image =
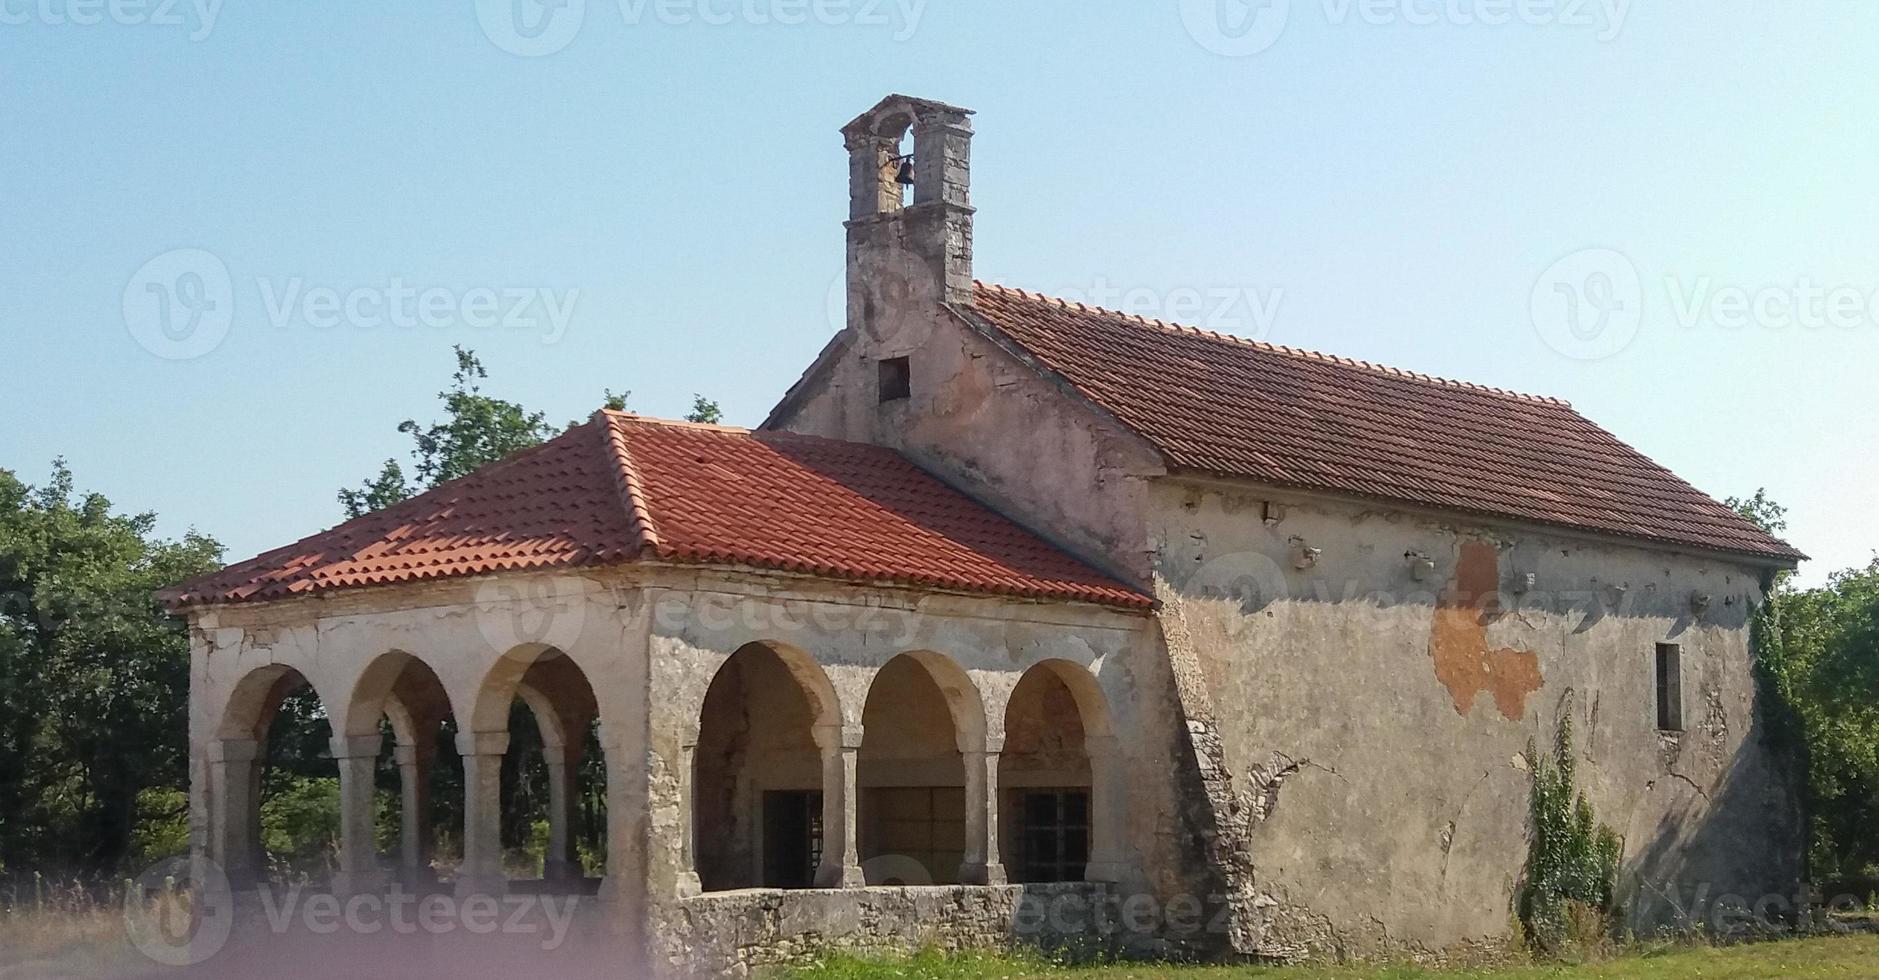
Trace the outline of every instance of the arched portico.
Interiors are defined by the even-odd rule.
[[[1006,707],[1003,750],[998,761],[998,784],[1004,796],[1002,837],[1004,860],[1014,880],[1025,883],[1120,879],[1126,859],[1120,848],[1123,801],[1118,753],[1105,696],[1093,675],[1083,666],[1066,660],[1046,660],[1029,667],[1012,691]]]
[[[1002,883],[1004,875],[997,858],[995,811],[996,749],[989,743],[983,703],[969,676],[950,658],[928,650],[899,655],[881,667],[872,682],[863,712],[863,738],[859,764],[861,854],[869,883]]]
[[[558,887],[577,888],[585,876],[577,844],[577,803],[584,798],[596,801],[593,809],[604,810],[605,786],[586,785],[606,779],[599,702],[586,673],[566,652],[551,646],[530,644],[516,647],[495,662],[477,688],[466,724],[459,732],[456,745],[463,764],[464,804],[464,856],[458,880],[459,894],[500,894],[509,886],[503,846],[506,809],[514,841],[526,839],[532,806],[505,806],[505,795],[513,802],[526,785],[544,784],[548,842],[541,869],[542,878]],[[593,832],[601,835],[607,825],[604,813],[595,813]],[[534,725],[519,734],[511,721],[530,718]],[[591,751],[596,765],[581,765]]]
[[[440,746],[453,711],[446,689],[431,666],[412,654],[394,650],[374,658],[359,675],[344,717],[344,731],[334,738],[334,755],[340,766],[342,790],[341,890],[364,891],[383,883],[383,863],[375,848],[375,779],[383,747],[381,724],[389,721],[393,742],[393,757],[399,776],[400,843],[398,857],[398,877],[411,888],[434,884],[432,864],[436,843],[432,824],[431,789]]]
[[[263,842],[261,809],[263,778],[270,754],[270,733],[289,698],[310,698],[309,715],[323,716],[325,702],[304,674],[286,665],[268,664],[248,672],[236,683],[223,707],[207,752],[210,781],[209,855],[220,864],[234,887],[241,888],[258,884],[267,876],[268,862]]]

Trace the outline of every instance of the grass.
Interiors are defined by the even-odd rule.
[[[1879,936],[1861,935],[1718,947],[1679,947],[1645,948],[1606,961],[1583,965],[1518,965],[1449,971],[1409,966],[1336,967],[1214,967],[1127,965],[1067,967],[1036,958],[977,954],[946,956],[931,953],[899,960],[832,959],[780,974],[788,980],[1055,980],[1301,980],[1685,980],[1764,980],[1768,978],[1879,978]]]
[[[119,900],[101,900],[77,884],[61,885],[41,880],[8,896],[0,896],[0,980],[52,977],[112,977],[147,965],[128,943],[123,908]]]

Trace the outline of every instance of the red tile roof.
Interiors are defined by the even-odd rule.
[[[498,571],[601,565],[641,559],[768,568],[838,579],[1147,609],[1151,599],[1103,575],[949,487],[890,449],[797,435],[665,422],[605,411],[547,442],[399,504],[166,591],[162,598],[174,606],[282,598],[341,588],[409,582]]]
[[[1009,340],[1163,455],[1170,467],[1250,479],[1273,485],[1313,489],[1614,534],[1788,562],[1803,556],[1579,415],[1565,402],[1425,376],[1355,361],[1132,317],[998,286],[978,284],[973,304],[961,312]]]

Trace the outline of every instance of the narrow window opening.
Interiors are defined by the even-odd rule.
[[[822,819],[822,793],[815,791],[772,791],[764,793],[764,880],[766,888],[803,889],[813,885],[821,858],[823,834]]]
[[[1020,860],[1018,871],[1020,880],[1026,883],[1072,882],[1083,880],[1089,857],[1089,794],[1087,790],[1028,791],[1020,794],[1018,849]]]
[[[884,359],[879,362],[879,399],[882,404],[911,398],[911,372],[910,359],[906,357]]]
[[[1680,732],[1684,731],[1681,685],[1680,646],[1666,643],[1656,645],[1656,667],[1657,729],[1666,732]]]

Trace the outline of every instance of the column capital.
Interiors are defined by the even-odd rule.
[[[861,747],[864,736],[864,727],[857,725],[818,725],[813,728],[812,732],[816,745],[825,750],[834,749],[857,750]]]
[[[376,734],[366,736],[334,736],[330,742],[330,749],[334,759],[339,760],[369,758],[376,759],[382,749],[382,737]]]
[[[981,754],[991,756],[999,755],[1003,750],[1006,739],[1004,733],[987,733],[978,744],[968,744],[966,736],[961,734],[958,740],[958,747],[961,752],[967,754]]]
[[[252,762],[261,756],[261,746],[259,740],[250,738],[238,739],[223,739],[209,742],[207,746],[207,756],[210,763],[225,762]]]
[[[510,740],[510,735],[506,732],[459,732],[455,740],[459,754],[465,756],[500,756],[506,754]]]

